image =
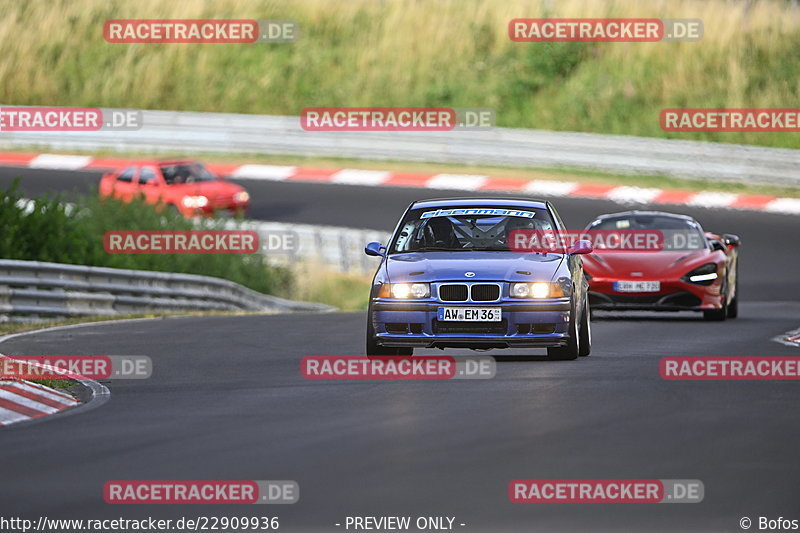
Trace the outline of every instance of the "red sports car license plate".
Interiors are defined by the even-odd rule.
[[[660,281],[617,281],[613,283],[613,287],[616,292],[660,292]]]

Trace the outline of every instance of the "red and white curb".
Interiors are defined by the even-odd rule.
[[[78,376],[69,377],[77,387],[76,397],[58,390],[17,378],[0,379],[0,427],[8,427],[27,422],[34,422],[57,414],[61,417],[88,411],[101,406],[110,399],[110,391],[106,386],[94,380]],[[0,343],[13,339],[42,333],[110,323],[115,321],[102,321],[104,322],[86,323],[51,327],[0,336]],[[57,372],[58,370],[40,363],[29,361],[25,364]],[[14,357],[0,353],[0,359],[14,359]],[[122,322],[147,319],[130,319]]]
[[[794,215],[800,214],[800,198],[785,198],[763,195],[750,195],[720,192],[690,192],[678,190],[544,180],[530,180],[467,174],[427,174],[355,169],[327,169],[292,166],[249,164],[244,165],[217,163],[211,163],[207,166],[217,174],[239,179],[328,183],[345,185],[405,187],[484,192],[514,192],[532,196],[589,198],[610,200],[622,204],[653,204],[676,205],[723,209],[742,209]],[[136,159],[105,158],[77,155],[0,153],[0,165],[47,169],[72,170],[88,169],[93,170],[112,169],[135,163]]]
[[[24,380],[13,379],[9,380],[0,380],[0,427],[51,415],[78,405],[78,400],[63,392],[37,384],[31,383]]]

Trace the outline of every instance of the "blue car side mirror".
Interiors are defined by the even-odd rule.
[[[386,247],[379,242],[371,242],[366,245],[364,250],[366,255],[373,256],[385,256]]]

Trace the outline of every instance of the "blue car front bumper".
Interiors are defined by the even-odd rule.
[[[377,343],[385,347],[494,348],[523,347],[553,347],[566,345],[568,338],[570,314],[570,298],[561,298],[542,301],[501,301],[488,304],[456,304],[431,301],[421,302],[401,301],[378,298],[373,300],[371,307],[371,318]],[[458,322],[437,320],[439,307],[492,307],[501,309],[502,320],[498,322]]]

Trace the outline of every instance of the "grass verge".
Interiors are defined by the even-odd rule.
[[[146,0],[133,2],[122,0],[30,0],[5,3],[0,32],[0,102],[16,105],[61,105],[296,115],[307,106],[437,106],[494,108],[499,126],[653,136],[800,148],[800,137],[795,133],[664,133],[659,126],[659,112],[665,108],[793,108],[800,97],[800,53],[800,21],[794,1],[677,0],[654,2],[650,0],[526,0],[350,1],[310,0],[219,0],[214,2]],[[300,25],[300,39],[290,44],[110,44],[103,39],[103,23],[110,19],[217,19],[221,18],[293,20]],[[509,20],[522,17],[702,19],[704,26],[703,40],[692,42],[623,43],[516,43],[507,34]]]
[[[368,304],[372,275],[368,274],[363,275],[337,272],[329,269],[322,265],[309,262],[300,264],[293,269],[295,284],[294,291],[284,297],[305,301],[310,301],[323,303],[337,307],[341,311],[365,311]]]

